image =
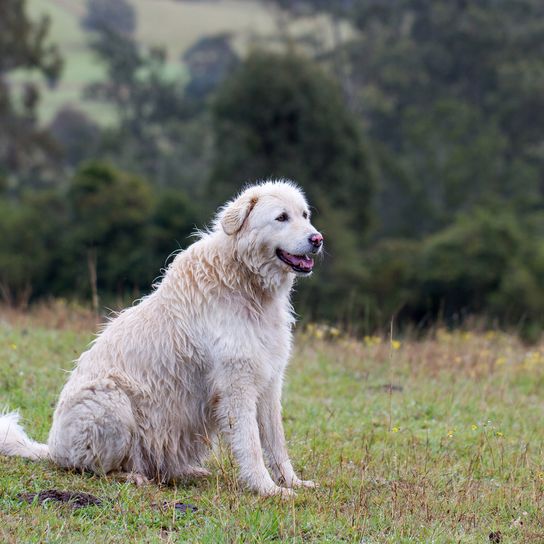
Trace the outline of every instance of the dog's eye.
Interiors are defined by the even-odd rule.
[[[285,213],[281,213],[276,219],[276,221],[283,222],[288,221],[289,218],[287,213],[283,212]]]
[[[302,215],[304,219],[307,219],[308,218],[308,214],[305,210]]]

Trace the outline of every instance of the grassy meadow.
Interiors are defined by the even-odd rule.
[[[542,415],[544,410],[544,345],[525,347],[515,337],[496,332],[449,332],[440,328],[421,341],[375,337],[347,338],[339,330],[312,326],[298,333],[294,358],[288,374],[284,398],[284,417],[292,458],[302,476],[319,481],[319,490],[302,490],[293,500],[261,499],[237,487],[236,472],[227,453],[210,461],[213,477],[196,483],[169,487],[148,486],[140,487],[110,479],[61,471],[47,462],[36,463],[0,456],[0,542],[28,542],[306,542],[411,543],[544,542],[544,463]],[[0,315],[0,404],[20,409],[31,437],[45,441],[55,401],[73,360],[93,337],[93,319],[67,314],[66,308],[29,317],[4,310]],[[17,494],[52,489],[89,492],[105,500],[102,505],[73,509],[67,504],[28,504],[18,501]],[[176,501],[196,505],[196,513],[177,514],[172,506]]]

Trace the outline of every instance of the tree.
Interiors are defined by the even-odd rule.
[[[66,232],[67,207],[65,201],[57,191],[49,189],[38,191],[24,191],[18,199],[0,198],[0,274],[0,300],[12,305],[26,306],[32,298],[51,294],[54,290],[55,277],[63,250],[62,233]],[[44,221],[44,214],[47,214],[47,221]]]
[[[172,253],[192,243],[189,237],[194,232],[196,227],[201,221],[201,215],[187,195],[179,190],[168,189],[161,192],[158,196],[157,204],[152,217],[152,223],[151,246],[157,262],[157,271]]]
[[[346,212],[347,224],[362,233],[369,224],[369,207],[372,188],[372,178],[360,128],[343,104],[341,92],[331,79],[310,61],[293,54],[285,55],[254,51],[220,90],[213,108],[217,152],[212,174],[212,186],[220,200],[237,188],[240,182],[273,177],[294,179],[304,187],[313,202],[319,205],[326,199],[327,203]]]
[[[536,89],[542,88],[544,23],[544,5],[537,0],[522,0],[518,2],[462,1],[441,1],[397,0],[389,2],[356,0],[353,10],[353,20],[361,31],[348,47],[353,83],[358,90],[360,108],[371,140],[377,143],[381,179],[377,213],[382,219],[377,236],[408,235],[420,237],[443,227],[459,212],[498,198],[515,200],[521,211],[542,205],[544,190],[541,180],[544,169],[543,140],[541,131],[544,94]]]
[[[471,215],[461,214],[452,225],[428,238],[423,245],[418,273],[421,289],[419,301],[433,317],[438,315],[451,322],[460,321],[468,315],[494,316],[501,325],[533,326],[544,322],[544,263],[541,240],[542,232],[526,219],[520,221],[511,208],[497,206],[488,208],[477,208]],[[542,219],[542,213],[532,217]]]
[[[478,110],[466,102],[452,99],[436,100],[423,110],[416,108],[406,108],[399,120],[400,143],[396,154],[390,148],[381,159],[383,183],[380,188],[377,213],[381,220],[378,230],[380,236],[405,236],[415,238],[431,233],[451,223],[459,212],[498,197],[504,192],[508,169],[505,155],[507,142],[506,138],[495,123],[486,120]]]
[[[299,183],[309,195],[309,199],[318,209],[317,224],[325,229],[327,251],[333,256],[326,260],[319,274],[319,294],[314,300],[312,307],[326,312],[329,317],[347,316],[349,301],[361,271],[361,251],[364,241],[364,234],[369,225],[372,188],[372,175],[359,125],[344,105],[340,90],[329,77],[310,61],[294,54],[283,55],[264,52],[253,52],[219,90],[213,108],[216,150],[211,180],[211,192],[217,204],[236,192],[242,183],[267,178],[290,178]]]
[[[149,284],[151,273],[151,260],[147,250],[149,246],[149,225],[154,206],[153,198],[150,186],[141,178],[119,170],[106,163],[90,162],[79,169],[71,181],[68,193],[68,201],[72,212],[70,230],[73,262],[67,267],[79,280],[79,290],[83,288],[81,280],[87,277],[92,291],[94,307],[98,307],[98,291],[102,289],[110,293],[122,293],[129,289],[136,289]]]
[[[85,91],[89,98],[111,104],[118,115],[118,125],[105,133],[103,153],[122,168],[135,168],[158,186],[182,188],[193,195],[201,195],[205,189],[211,145],[207,117],[193,102],[186,100],[182,81],[172,77],[167,71],[165,51],[159,48],[144,49],[133,38],[108,30],[101,30],[93,33],[91,44],[100,61],[105,64],[108,76],[106,80],[92,84]]]
[[[198,101],[203,100],[218,87],[239,63],[239,59],[231,45],[229,33],[210,36],[205,36],[196,41],[183,55],[182,60],[188,67],[191,78],[186,88],[185,92],[188,97]]]
[[[99,147],[101,136],[100,127],[95,123],[83,112],[75,108],[67,106],[59,110],[47,128],[59,148],[65,164],[75,168],[79,163],[96,155]]]
[[[37,83],[26,82],[22,84],[20,92],[15,92],[8,82],[9,76],[16,70],[22,70],[38,73],[50,86],[56,82],[62,67],[62,61],[57,47],[48,41],[50,22],[46,16],[37,21],[32,21],[27,17],[25,0],[3,0],[0,4],[0,178],[18,178],[49,164],[51,158],[55,153],[55,148],[45,131],[39,128],[37,121],[37,106],[39,102],[39,88]]]
[[[90,31],[110,31],[129,36],[133,34],[136,28],[136,15],[134,9],[128,1],[124,0],[117,0],[113,1],[105,0],[87,0],[87,14],[82,20],[81,24],[84,29]]]

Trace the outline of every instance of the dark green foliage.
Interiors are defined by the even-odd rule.
[[[91,162],[82,166],[70,180],[67,190],[27,192],[18,200],[0,199],[0,232],[9,234],[0,238],[0,297],[9,303],[26,304],[30,299],[48,295],[82,296],[89,299],[96,273],[96,287],[100,295],[122,297],[129,293],[147,292],[171,252],[187,245],[187,239],[198,220],[194,205],[184,194],[174,190],[165,191],[155,195],[149,183],[139,177],[120,170],[107,163]]]
[[[417,323],[421,317],[421,312],[417,312],[417,305],[420,299],[420,282],[418,272],[420,260],[421,246],[417,241],[405,239],[384,239],[364,253],[364,264],[365,274],[360,286],[360,295],[362,302],[355,317],[355,322],[359,324],[368,332],[377,329],[388,330],[391,320],[395,320],[396,324]]]
[[[318,208],[325,199],[328,205],[342,209],[347,218],[346,223],[363,231],[369,224],[369,209],[372,181],[359,127],[343,103],[341,92],[332,80],[313,63],[294,54],[281,55],[263,52],[254,52],[225,84],[218,95],[214,107],[215,128],[217,153],[212,174],[212,186],[221,201],[241,182],[269,178],[291,178],[300,183]]]
[[[120,292],[140,286],[143,277],[150,277],[148,246],[148,226],[154,206],[151,189],[147,183],[138,177],[122,172],[107,164],[91,163],[82,167],[76,174],[71,182],[68,193],[68,200],[72,212],[70,237],[76,259],[85,271],[89,256],[96,260],[97,278],[98,287],[107,291]]]
[[[333,208],[324,197],[317,207],[319,211],[312,223],[323,232],[325,239],[325,250],[322,261],[317,266],[316,272],[310,280],[299,282],[297,286],[297,298],[300,302],[306,318],[325,320],[335,320],[346,324],[354,322],[360,315],[364,294],[361,288],[365,275],[363,265],[363,248],[364,232],[349,228],[348,219],[343,208]]]
[[[368,225],[373,182],[359,126],[343,103],[340,89],[321,69],[308,60],[293,54],[282,55],[264,52],[253,52],[219,91],[213,108],[217,149],[211,181],[211,191],[218,203],[238,190],[243,183],[268,178],[291,178],[301,185],[317,210],[316,225],[324,230],[328,257],[321,266],[317,281],[302,287],[301,295],[316,316],[348,317],[356,306],[359,280],[361,273],[361,251]]]
[[[33,297],[51,293],[51,279],[57,274],[63,247],[62,235],[64,231],[66,215],[66,206],[61,196],[51,191],[42,191],[38,193],[27,192],[18,201],[0,198],[0,257],[0,299],[12,304],[25,305]]]
[[[194,205],[185,194],[179,191],[169,189],[161,192],[153,215],[151,237],[154,254],[164,263],[172,252],[188,246],[192,241],[190,237],[202,220]]]
[[[39,70],[51,83],[57,79],[62,64],[57,47],[49,42],[49,35],[50,20],[45,17],[36,22],[30,20],[26,13],[26,0],[3,0],[0,4],[0,73],[3,77],[9,72],[18,68],[34,69]]]
[[[507,198],[522,206],[542,204],[541,173],[544,169],[544,157],[541,152],[542,137],[534,128],[542,125],[543,94],[535,89],[542,88],[544,20],[543,4],[535,0],[522,0],[518,2],[479,0],[468,2],[402,0],[387,2],[355,1],[354,20],[363,33],[347,46],[352,84],[359,89],[359,102],[368,126],[371,141],[378,142],[381,174],[377,214],[382,219],[379,236],[419,236],[428,234],[450,223],[458,212],[500,197]],[[417,210],[420,221],[413,221],[414,215],[404,210]],[[391,218],[390,209],[401,211]]]
[[[182,59],[189,69],[190,80],[185,90],[186,96],[192,100],[201,101],[207,98],[210,93],[214,92],[217,88],[238,64],[239,60],[230,42],[231,38],[227,33],[211,36],[206,36],[196,41],[183,55]]]
[[[101,31],[103,30],[112,31],[127,35],[132,35],[136,27],[136,15],[134,10],[130,3],[125,0],[117,0],[113,1],[107,0],[87,0],[87,13],[82,22],[82,27],[91,31]]]
[[[83,161],[96,156],[99,149],[101,138],[101,131],[99,126],[95,123],[85,114],[77,109],[70,107],[65,107],[58,111],[58,112],[48,127],[51,134],[61,151],[64,164],[74,168]]]
[[[453,326],[462,324],[466,318],[475,316],[486,317],[490,326],[516,326],[520,332],[533,339],[544,323],[544,267],[542,233],[538,226],[544,218],[541,212],[527,219],[519,219],[512,208],[502,205],[476,209],[469,214],[460,214],[451,225],[420,242],[412,240],[388,239],[378,243],[365,254],[365,271],[360,284],[362,301],[356,321],[371,330],[377,328],[386,329],[392,317],[400,327],[410,324],[419,327],[426,327],[439,320]]]
[[[433,315],[440,313],[447,317],[462,319],[464,315],[493,315],[501,324],[516,323],[522,326],[524,321],[536,321],[544,324],[544,271],[542,257],[542,243],[538,241],[538,234],[525,221],[521,221],[508,209],[494,208],[488,209],[478,209],[470,216],[460,216],[454,224],[426,241],[421,258],[419,279],[422,290],[420,300],[426,302]]]
[[[27,82],[14,92],[7,78],[16,70],[23,70],[39,74],[49,85],[53,85],[59,76],[62,66],[62,62],[58,49],[49,42],[50,19],[44,17],[37,21],[31,21],[26,15],[26,0],[1,0],[0,5],[0,178],[14,185],[29,177],[36,178],[44,175],[44,170],[51,167],[55,158],[55,148],[47,132],[39,128],[36,117],[37,105],[39,101],[39,86],[35,83]]]

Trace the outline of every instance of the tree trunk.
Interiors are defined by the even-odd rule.
[[[87,261],[91,291],[92,295],[92,306],[93,310],[97,315],[99,312],[99,299],[97,287],[97,252],[95,247],[87,249]]]

